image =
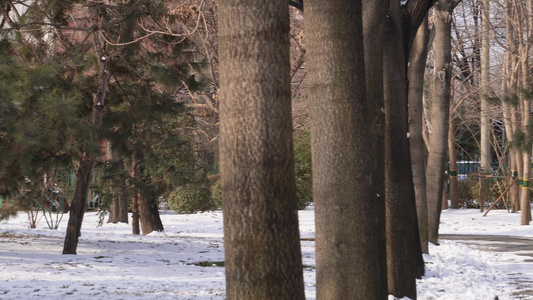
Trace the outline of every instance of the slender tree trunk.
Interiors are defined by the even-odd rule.
[[[282,299],[293,300],[305,298],[299,237],[292,132],[290,73],[289,40],[289,16],[288,5],[285,0],[258,1],[252,0],[229,0],[219,2],[219,37],[221,102],[220,113],[220,157],[223,198],[226,277],[226,298],[231,299]]]
[[[140,192],[138,187],[134,185],[132,192],[131,206],[132,214],[132,234],[136,235],[140,235],[141,231],[140,230],[140,224],[139,219],[140,221],[139,210],[139,202]],[[132,160],[130,172],[130,178],[137,178],[138,168],[137,166],[138,164],[135,153],[132,156]]]
[[[378,231],[379,271],[379,281],[380,299],[386,299],[388,295],[387,284],[386,238],[385,234],[386,226],[385,212],[384,159],[384,132],[385,124],[383,82],[383,36],[386,17],[389,6],[389,1],[383,1],[363,0],[363,27],[367,97],[369,105],[369,111],[371,120],[371,128],[370,132],[372,136],[371,142],[375,142],[372,147],[375,151],[376,159],[373,166],[376,192],[381,196],[375,203],[376,215],[378,218]]]
[[[522,130],[524,134],[524,145],[522,145],[523,180],[520,205],[521,211],[521,225],[529,225],[531,220],[530,191],[531,166],[532,144],[531,138],[533,137],[530,121],[531,117],[531,106],[530,99],[526,99],[522,92],[520,96],[522,104]],[[528,23],[524,22],[525,32],[524,40],[521,45],[521,79],[522,89],[531,89],[530,80],[531,71],[529,65],[531,43],[533,43],[533,21],[531,17],[533,13],[533,0],[527,0],[527,6],[525,2],[521,4],[522,8],[522,12],[523,20],[527,20]]]
[[[518,74],[519,70],[518,51],[520,44],[515,26],[517,16],[516,5],[515,1],[506,1],[506,43],[507,47],[506,52],[506,64],[504,70],[506,70],[506,92],[507,99],[505,104],[504,114],[507,113],[505,125],[508,139],[509,151],[509,155],[511,159],[512,167],[512,177],[518,176],[518,183],[511,190],[511,199],[513,210],[520,211],[520,194],[522,179],[522,160],[515,139],[515,135],[519,129],[519,116],[517,110],[517,102],[509,100],[518,98]]]
[[[459,188],[457,174],[457,157],[455,143],[455,127],[454,120],[455,116],[454,95],[453,81],[452,80],[450,88],[451,92],[449,108],[449,114],[448,143],[447,141],[448,147],[449,168],[448,173],[448,185],[449,189],[448,194],[450,201],[450,207],[454,209],[459,208]],[[446,205],[448,205],[448,201],[446,199]]]
[[[63,254],[76,254],[78,241],[81,231],[84,214],[87,208],[89,190],[92,180],[92,174],[97,157],[93,154],[83,151],[81,161],[77,173],[77,178],[75,195],[72,201],[71,207],[64,245]],[[106,94],[111,73],[104,69],[103,63],[98,65],[99,77],[99,82],[98,89],[93,99],[92,120],[92,141],[98,148],[100,145],[100,139],[102,122],[104,111]],[[99,37],[99,32],[95,32],[92,36],[95,50],[99,58],[104,56],[102,44]],[[97,24],[98,18],[98,14],[94,8],[91,13],[94,24]]]
[[[451,25],[453,6],[452,8],[453,1],[445,0],[438,0],[434,8],[434,21],[436,33],[434,42],[435,62],[434,96],[431,110],[432,112],[432,132],[430,144],[430,149],[426,173],[427,183],[428,219],[428,241],[434,244],[438,244],[438,232],[440,220],[442,195],[448,144],[449,115],[450,95],[451,69]]]
[[[81,227],[83,220],[84,214],[87,209],[88,197],[94,164],[94,159],[91,155],[87,154],[83,158],[76,174],[76,188],[69,215],[69,220],[64,243],[63,254],[76,254],[77,250],[78,240],[81,235]]]
[[[531,220],[530,193],[529,189],[530,187],[530,182],[529,178],[531,178],[531,152],[524,151],[522,153],[523,165],[524,165],[523,170],[523,179],[520,203],[521,217],[521,225],[529,225]]]
[[[486,172],[491,172],[491,155],[490,132],[491,123],[489,117],[489,110],[490,106],[487,100],[489,91],[490,77],[490,38],[489,34],[490,26],[489,14],[490,0],[483,0],[482,7],[481,57],[481,112],[480,129],[481,133],[480,142],[481,169]]]
[[[383,261],[379,256],[379,228],[378,206],[383,200],[377,189],[381,185],[375,181],[374,164],[379,155],[373,147],[378,144],[371,132],[373,124],[368,111],[373,108],[366,96],[365,68],[362,25],[362,1],[340,0],[325,1],[311,0],[306,3],[306,37],[309,86],[309,96],[311,111],[313,170],[313,191],[316,221],[317,299],[379,299],[384,296],[379,265]]]
[[[449,170],[449,191],[450,205],[452,209],[456,209],[460,208],[459,203],[459,188],[457,174],[457,157],[455,145],[455,128],[453,120],[452,103],[450,103],[450,115],[448,135],[448,141],[449,163],[450,161]]]
[[[408,70],[409,90],[408,94],[409,108],[409,139],[413,177],[413,181],[415,192],[421,248],[423,253],[428,253],[428,229],[425,166],[424,143],[422,134],[423,116],[424,76],[426,65],[429,36],[428,20],[427,15],[419,29],[411,51]]]
[[[404,38],[401,27],[400,2],[391,1],[384,38],[384,94],[386,119],[385,134],[385,181],[387,257],[388,287],[389,293],[397,297],[402,297],[406,296],[412,299],[416,299],[416,278],[424,272],[416,211],[416,205],[411,168],[410,151],[408,139],[407,92],[407,85],[406,54],[404,44]]]

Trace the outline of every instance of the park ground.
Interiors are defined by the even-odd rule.
[[[0,299],[192,299],[203,300],[212,299],[223,300],[225,296],[223,224],[221,211],[179,215],[169,211],[162,211],[162,219],[166,231],[145,236],[132,235],[130,226],[126,224],[98,224],[99,218],[97,213],[89,211],[84,219],[77,255],[61,255],[68,216],[63,217],[57,230],[49,230],[45,217],[41,218],[36,229],[29,229],[27,217],[23,212],[13,219],[0,222]],[[440,246],[430,245],[430,254],[424,256],[426,263],[426,275],[417,282],[418,299],[480,300],[493,299],[533,299],[533,227],[520,225],[520,215],[502,210],[490,211],[485,218],[478,210],[468,209],[450,210],[442,211]],[[314,232],[314,212],[311,206],[299,213],[306,299],[316,299]]]

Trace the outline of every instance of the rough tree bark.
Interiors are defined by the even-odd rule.
[[[366,96],[365,68],[363,42],[361,1],[341,0],[324,1],[313,0],[305,2],[306,36],[309,94],[311,113],[311,123],[313,166],[313,193],[315,206],[317,299],[378,299],[383,294],[377,266],[380,262],[378,247],[378,227],[377,204],[382,200],[377,191],[373,167],[377,156],[373,146],[375,137],[370,134],[373,125],[369,112],[371,106]]]
[[[226,295],[228,299],[305,299],[298,225],[292,132],[289,43],[289,12],[286,0],[257,1],[253,0],[228,0],[219,2],[219,37],[221,102],[220,113],[220,158],[223,199],[226,278]]]
[[[432,112],[432,133],[430,141],[430,150],[428,158],[428,163],[426,172],[427,184],[428,218],[428,241],[434,244],[438,244],[438,233],[440,218],[444,179],[448,145],[449,115],[450,95],[451,73],[451,28],[452,13],[455,6],[455,2],[451,0],[438,0],[434,7],[434,21],[436,33],[434,43],[435,58],[434,75],[434,97],[431,110]]]
[[[424,74],[426,65],[429,37],[428,19],[426,17],[420,27],[417,34],[411,50],[408,71],[409,89],[408,93],[409,111],[409,139],[414,189],[415,189],[416,205],[421,247],[423,253],[428,253],[428,235],[427,231],[428,227],[426,192],[425,162],[424,147],[424,143],[422,133],[423,120]]]
[[[380,290],[382,294],[378,296],[384,300],[388,295],[387,285],[386,254],[386,239],[385,234],[386,222],[385,218],[384,155],[384,132],[385,124],[383,82],[383,36],[388,8],[389,8],[389,0],[379,1],[363,0],[363,25],[366,88],[371,124],[370,132],[372,136],[373,148],[376,155],[376,160],[373,167],[374,173],[374,179],[376,192],[381,196],[375,204],[376,214],[378,218],[378,232],[379,270]]]
[[[409,51],[406,45],[407,34],[402,30],[402,23],[399,2],[391,1],[384,37],[384,91],[386,123],[385,130],[385,180],[387,259],[388,285],[389,293],[399,298],[406,296],[416,300],[416,278],[422,275],[424,270],[417,222],[415,196],[412,177],[409,145],[407,135],[408,131],[407,100],[407,55]]]

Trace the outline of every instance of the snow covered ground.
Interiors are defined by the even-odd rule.
[[[45,220],[41,219],[36,229],[28,229],[27,215],[21,214],[16,218],[0,223],[0,299],[220,299],[224,299],[224,267],[222,215],[220,211],[186,215],[178,215],[165,210],[161,215],[166,232],[142,236],[132,236],[130,226],[123,224],[108,224],[98,227],[98,217],[96,213],[87,213],[84,222],[77,255],[61,255],[68,215],[62,220],[58,230],[48,230]],[[441,246],[430,246],[430,255],[426,255],[426,276],[417,282],[419,299],[493,300],[496,295],[501,299],[533,299],[533,295],[518,295],[533,284],[533,258],[515,253],[503,253],[477,250],[462,243],[443,239]],[[519,225],[520,215],[503,211],[491,211],[486,218],[477,210],[447,210],[442,213],[441,234],[459,234],[519,236],[532,239],[529,253],[533,252],[533,227]],[[314,242],[303,239],[302,245],[306,299],[315,299]],[[300,212],[301,237],[314,238],[314,218],[312,209]]]

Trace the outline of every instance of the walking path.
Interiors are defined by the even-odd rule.
[[[441,234],[439,237],[446,240],[453,240],[460,243],[465,244],[481,251],[493,252],[511,254],[509,255],[503,255],[497,266],[503,266],[507,269],[514,270],[510,272],[507,271],[508,278],[502,278],[502,281],[506,281],[511,285],[516,285],[516,291],[511,296],[515,299],[533,299],[533,238],[529,238],[513,236],[495,235],[479,235],[457,234]]]

